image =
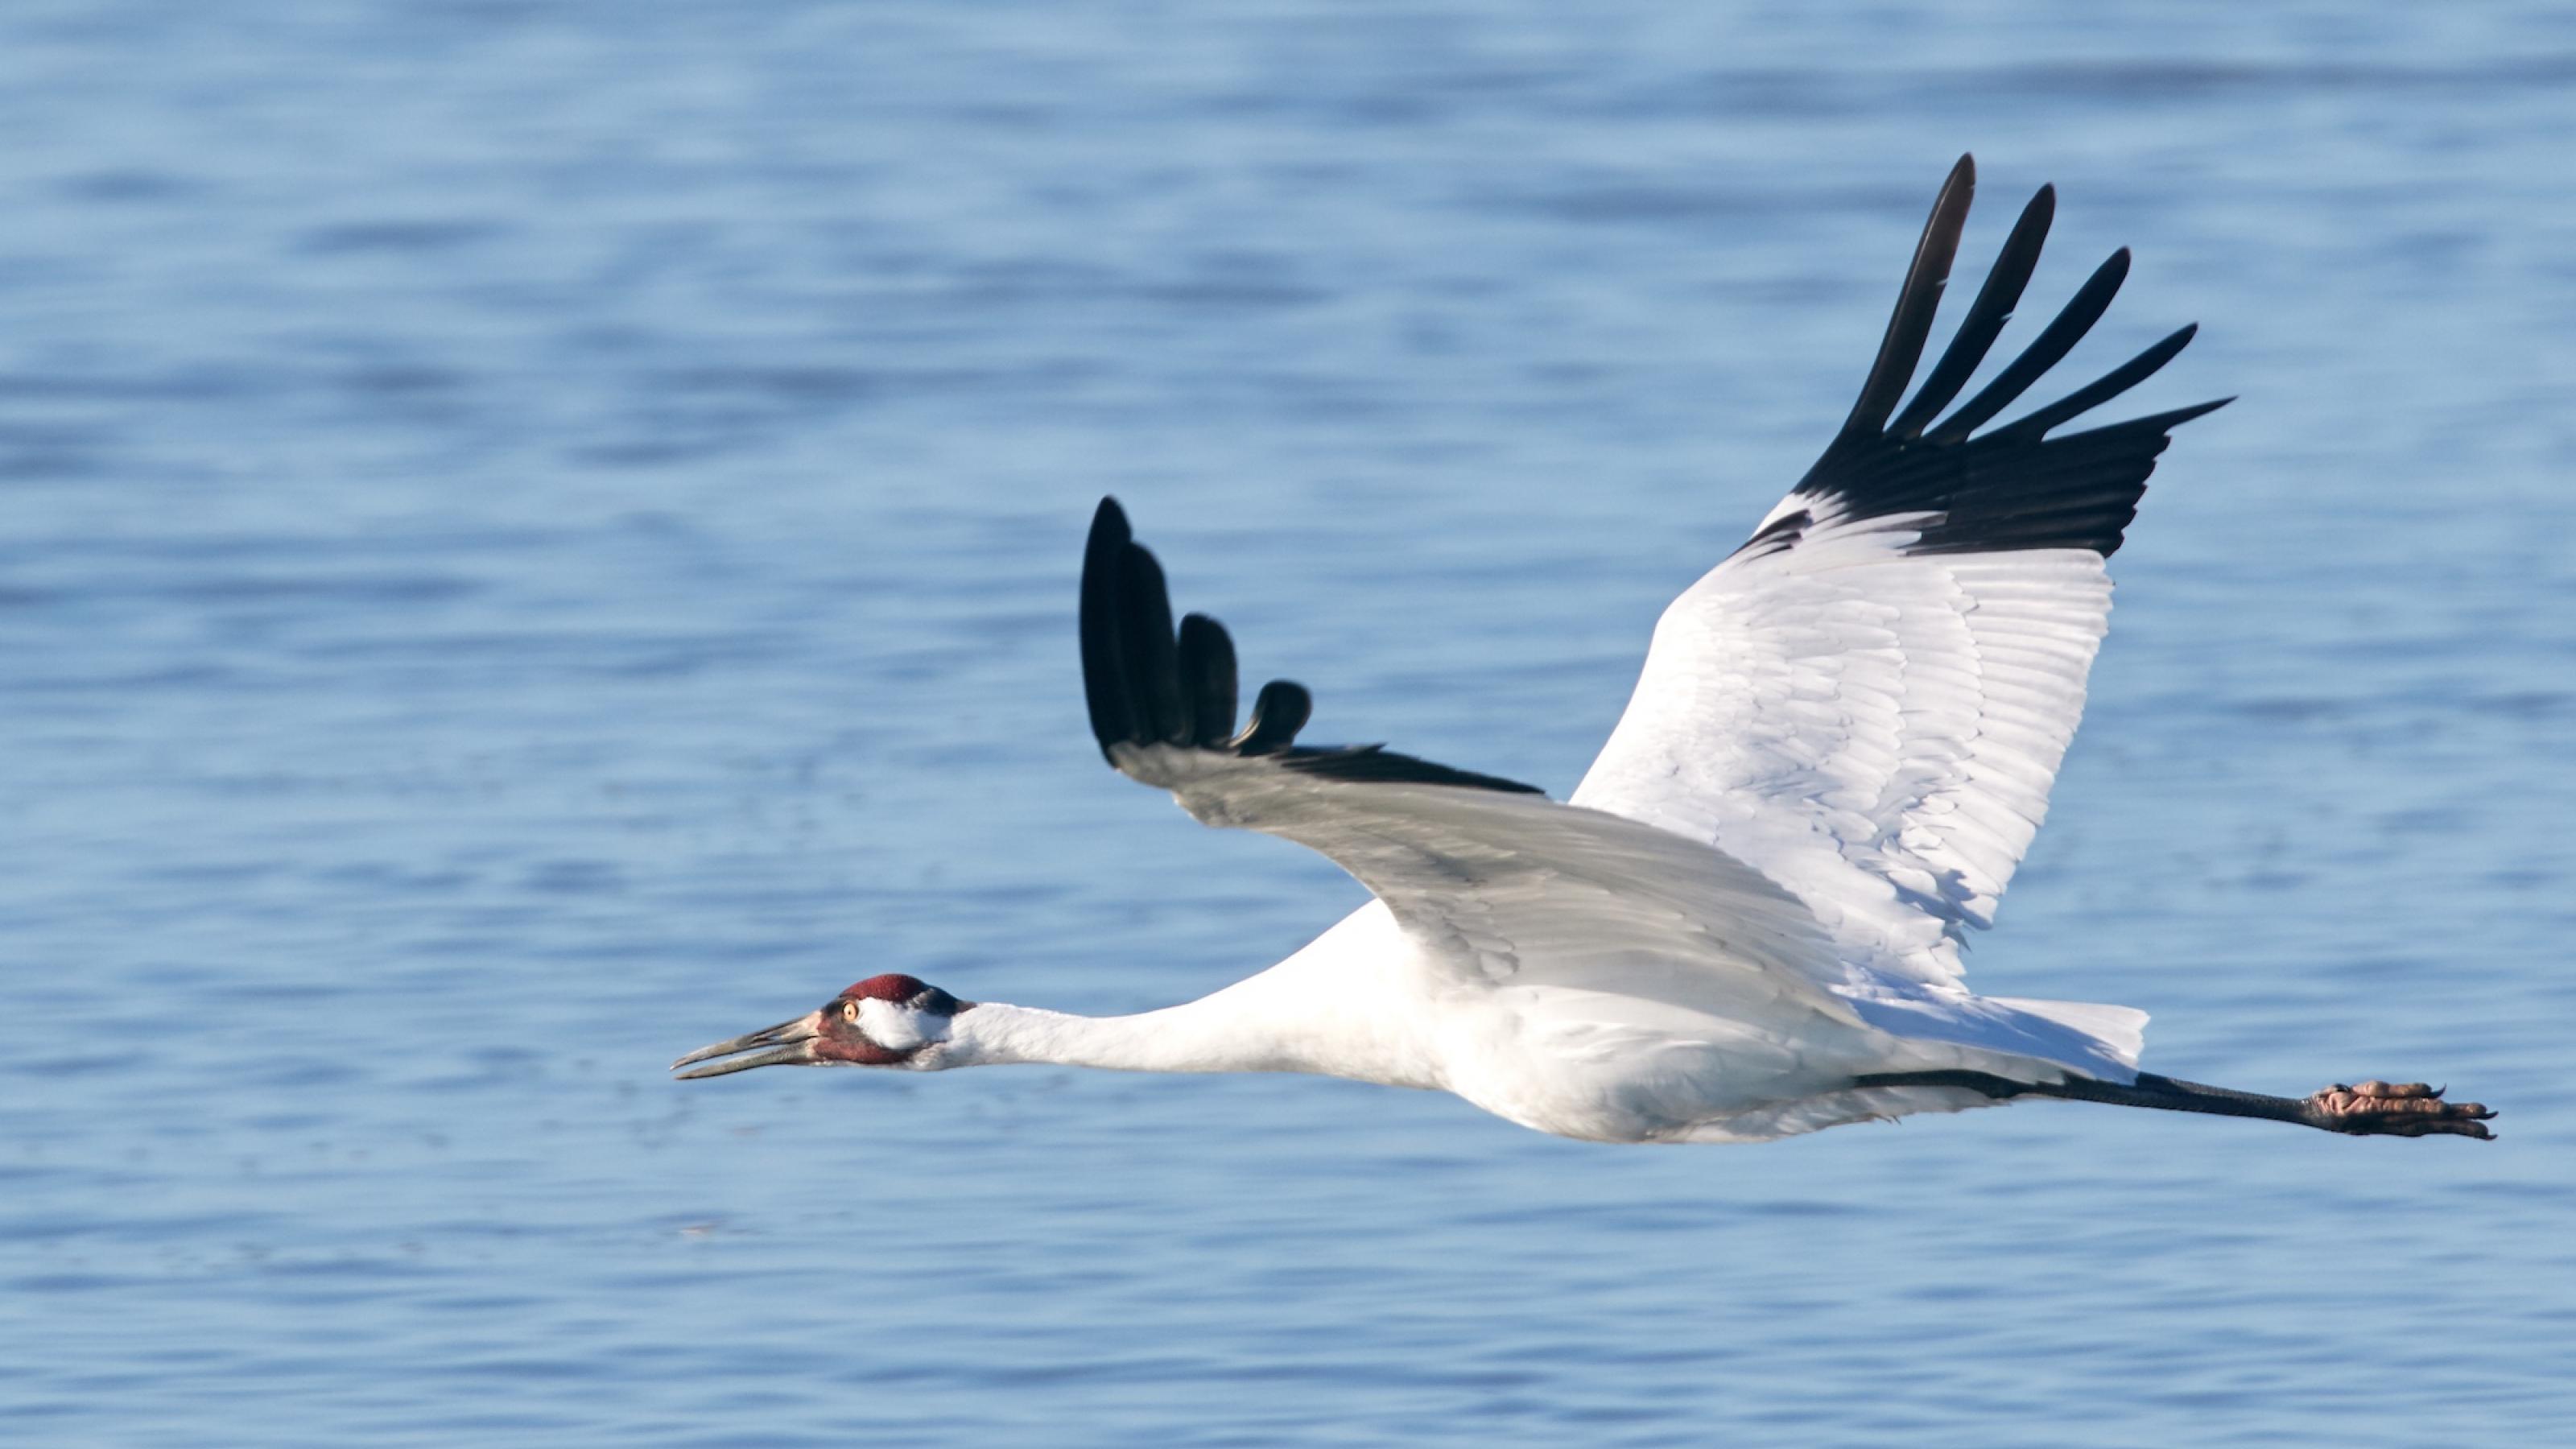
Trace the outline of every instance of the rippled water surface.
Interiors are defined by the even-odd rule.
[[[0,1045],[0,1439],[27,1444],[1702,1442],[2540,1443],[2576,1415],[2576,1118],[2564,1105],[2576,897],[2576,26],[2562,8],[1878,6],[1827,25],[1804,7],[480,4],[16,4],[0,9]],[[2033,296],[2062,297],[2114,245],[2137,247],[2135,280],[2080,362],[2101,366],[2195,317],[2203,338],[2136,406],[2244,395],[2181,437],[2118,564],[2124,601],[2056,811],[1975,969],[1988,990],[2146,1006],[2152,1066],[2277,1091],[2380,1072],[2446,1079],[2508,1109],[2500,1144],[2386,1142],[2050,1104],[1739,1149],[1619,1150],[1540,1138],[1447,1099],[1307,1079],[773,1072],[674,1086],[667,1059],[896,968],[977,997],[1113,1012],[1183,999],[1272,961],[1356,902],[1358,888],[1287,844],[1203,830],[1098,765],[1073,666],[1072,587],[1089,506],[1115,490],[1258,670],[1318,686],[1317,738],[1383,739],[1566,790],[1616,715],[1656,609],[1766,509],[1842,417],[1942,169],[1973,147],[1986,181],[1968,249],[1980,270],[2022,194],[2056,180],[2061,224]]]

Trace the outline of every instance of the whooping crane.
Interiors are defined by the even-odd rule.
[[[1955,337],[1905,406],[1971,203],[1974,164],[1963,156],[1939,194],[1858,403],[1815,465],[1737,548],[1665,610],[1629,707],[1591,770],[1564,804],[1528,786],[1371,747],[1297,746],[1311,698],[1294,682],[1267,683],[1238,730],[1236,657],[1225,629],[1198,613],[1174,626],[1161,570],[1113,499],[1098,505],[1081,583],[1080,638],[1091,723],[1106,759],[1129,777],[1167,790],[1199,821],[1278,835],[1320,851],[1362,881],[1376,898],[1278,965],[1196,1002],[1109,1019],[961,999],[906,974],[874,975],[798,1019],[689,1053],[673,1065],[691,1079],[780,1064],[936,1069],[1008,1062],[1148,1071],[1295,1071],[1452,1092],[1516,1124],[1573,1138],[1617,1142],[1758,1141],[1849,1123],[2046,1097],[2275,1120],[2351,1134],[2488,1136],[2489,1110],[2425,1086],[2368,1081],[2289,1099],[2216,1088],[2137,1071],[2144,1013],[2123,1006],[1979,997],[1963,986],[1964,932],[1985,926],[2036,829],[2078,718],[2112,592],[2106,570],[2171,430],[2225,400],[2049,437],[2161,369],[2194,335],[2187,326],[2062,400],[1988,428],[2102,316],[2130,263],[2117,251],[2016,360],[1945,417],[2020,301],[2054,213],[2050,187],[2028,203]]]

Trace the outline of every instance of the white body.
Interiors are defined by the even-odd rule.
[[[917,1060],[923,1069],[1023,1062],[1162,1072],[1299,1071],[1402,1087],[1445,1090],[1527,1128],[1585,1140],[1643,1143],[1762,1141],[1844,1123],[1991,1105],[1994,1099],[1970,1090],[1918,1087],[1849,1090],[1849,1078],[1871,1072],[1968,1067],[2027,1080],[2052,1080],[2066,1072],[2062,1063],[1898,1034],[1811,1007],[1788,1007],[1750,1022],[1565,986],[1434,986],[1448,973],[1424,960],[1384,907],[1373,902],[1279,965],[1193,1003],[1128,1017],[1093,1018],[996,1003],[977,1006],[948,1022],[946,1039]],[[2010,1006],[1966,997],[1963,1022]]]

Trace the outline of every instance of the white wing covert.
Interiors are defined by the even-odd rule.
[[[2052,438],[2048,432],[2144,381],[2180,351],[2196,330],[2184,327],[2098,380],[2009,424],[1978,433],[2064,356],[2105,311],[2129,266],[2125,248],[2103,264],[2032,344],[1969,401],[1942,419],[2018,305],[2054,213],[2053,189],[2043,188],[2026,207],[1956,335],[1909,404],[1896,410],[1927,342],[1974,189],[1973,161],[1963,156],[1935,203],[1877,358],[1848,420],[1816,464],[1741,547],[1677,599],[1661,617],[1638,687],[1612,737],[1571,800],[1712,844],[1776,880],[1810,907],[1856,964],[1900,981],[1956,988],[1964,928],[1984,927],[2046,812],[2049,791],[2081,714],[2089,668],[2107,624],[2111,587],[2103,562],[2118,546],[2171,430],[2223,400]]]
[[[1163,575],[1114,500],[1103,499],[1093,523],[1084,566],[1080,632],[1093,731],[1109,763],[1134,779],[1166,789],[1201,822],[1277,834],[1323,853],[1367,885],[1432,963],[1474,986],[1547,985],[1602,991],[1719,1014],[1752,1017],[1761,1005],[1790,1001],[1851,1021],[1851,1006],[1829,989],[1843,974],[1833,945],[1806,907],[1768,878],[1710,845],[1618,816],[1552,801],[1532,787],[1370,747],[1295,746],[1312,704],[1302,686],[1277,680],[1261,689],[1247,726],[1235,729],[1237,671],[1230,637],[1214,620],[1192,613],[1174,629]]]

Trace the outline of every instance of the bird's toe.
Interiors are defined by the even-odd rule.
[[[2395,1136],[2460,1135],[2489,1141],[2494,1134],[2482,1124],[2497,1115],[2480,1103],[2447,1101],[2444,1088],[2422,1084],[2368,1080],[2354,1085],[2336,1084],[2316,1092],[2306,1101],[2311,1122],[2324,1129],[2356,1135],[2391,1135]]]

